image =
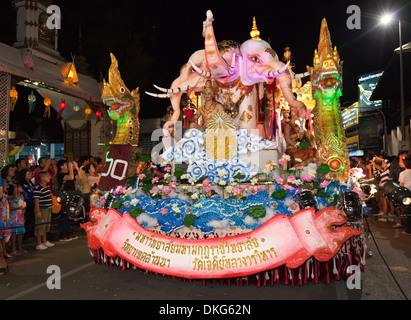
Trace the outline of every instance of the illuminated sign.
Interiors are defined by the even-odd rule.
[[[355,103],[349,107],[343,110],[341,113],[343,121],[344,128],[346,129],[352,126],[357,125],[358,125],[358,102]]]
[[[378,109],[382,108],[382,100],[372,101],[369,100],[383,73],[382,71],[380,72],[375,72],[367,74],[360,76],[358,80],[359,96],[359,103],[360,111],[363,112],[378,108]]]

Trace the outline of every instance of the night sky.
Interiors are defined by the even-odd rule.
[[[345,107],[357,100],[357,80],[359,75],[384,69],[388,64],[398,43],[398,25],[394,23],[389,27],[378,26],[378,18],[384,11],[397,11],[403,21],[402,38],[404,43],[411,41],[411,2],[403,0],[393,1],[372,0],[368,1],[207,1],[172,1],[140,0],[136,1],[116,0],[55,0],[54,3],[60,6],[63,15],[62,28],[59,33],[59,50],[64,58],[71,60],[71,54],[77,54],[79,45],[79,28],[82,32],[82,51],[90,66],[88,70],[100,81],[103,77],[107,78],[110,61],[109,52],[115,53],[123,79],[130,90],[140,86],[141,98],[140,118],[162,117],[170,104],[169,100],[159,100],[145,95],[144,91],[157,92],[153,84],[167,88],[179,74],[180,67],[186,63],[193,52],[203,48],[202,25],[208,9],[212,9],[214,16],[214,28],[217,40],[234,40],[241,43],[249,39],[254,15],[256,19],[261,38],[269,42],[280,58],[287,44],[291,49],[296,73],[306,72],[306,65],[312,66],[313,54],[318,45],[320,28],[322,17],[327,19],[333,46],[337,46],[341,58],[344,62],[343,96],[340,100]],[[9,1],[3,0],[0,5],[0,41],[12,45],[15,35],[15,13]],[[352,4],[358,5],[361,10],[361,30],[349,30],[345,24],[348,18],[347,7]]]

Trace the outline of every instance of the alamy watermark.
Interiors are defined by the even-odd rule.
[[[359,6],[355,5],[351,5],[347,7],[346,13],[351,15],[347,18],[346,24],[347,28],[351,30],[358,29],[356,30],[360,30],[361,28],[361,10]]]
[[[61,10],[59,6],[55,5],[50,5],[47,9],[47,14],[51,15],[50,16],[47,20],[47,28],[51,30],[54,29],[61,29]]]
[[[55,289],[60,290],[61,288],[61,271],[59,266],[55,265],[50,265],[47,269],[47,274],[51,274],[47,279],[46,285],[49,290],[53,290]]]
[[[350,276],[349,276],[346,282],[347,288],[351,290],[355,289],[360,290],[361,288],[361,270],[359,266],[357,265],[349,265],[347,269],[347,273],[354,273]]]

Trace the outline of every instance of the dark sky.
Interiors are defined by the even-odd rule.
[[[312,66],[313,54],[318,44],[321,19],[326,17],[330,31],[332,43],[336,46],[344,63],[344,79],[342,103],[347,105],[357,100],[357,79],[359,75],[383,69],[388,65],[394,50],[398,45],[398,26],[394,24],[388,27],[378,26],[378,16],[385,11],[397,11],[403,21],[403,43],[411,41],[411,2],[403,0],[391,1],[372,0],[344,1],[321,0],[315,1],[211,1],[113,0],[54,0],[60,6],[63,14],[62,28],[59,34],[59,48],[63,57],[70,60],[71,53],[77,54],[79,41],[78,31],[81,26],[83,52],[90,66],[89,70],[101,81],[101,75],[106,78],[110,62],[109,53],[113,51],[119,62],[119,67],[126,84],[130,90],[139,86],[141,93],[141,118],[157,117],[162,116],[170,102],[166,100],[158,100],[144,95],[144,91],[158,92],[151,84],[167,87],[178,76],[181,66],[187,62],[190,55],[195,51],[203,48],[202,23],[205,19],[207,9],[212,9],[215,18],[214,27],[217,41],[232,39],[240,43],[249,39],[253,16],[255,15],[262,39],[270,42],[273,49],[282,57],[285,46],[290,45],[297,73],[306,71],[306,65]],[[15,14],[7,0],[2,0],[0,7],[0,41],[10,44],[14,41]],[[352,4],[358,5],[361,10],[361,30],[349,30],[345,24],[348,18],[347,7]]]

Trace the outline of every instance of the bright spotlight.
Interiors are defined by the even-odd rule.
[[[392,21],[392,14],[384,14],[386,15],[382,16],[380,20],[381,24],[387,25],[388,24]]]

